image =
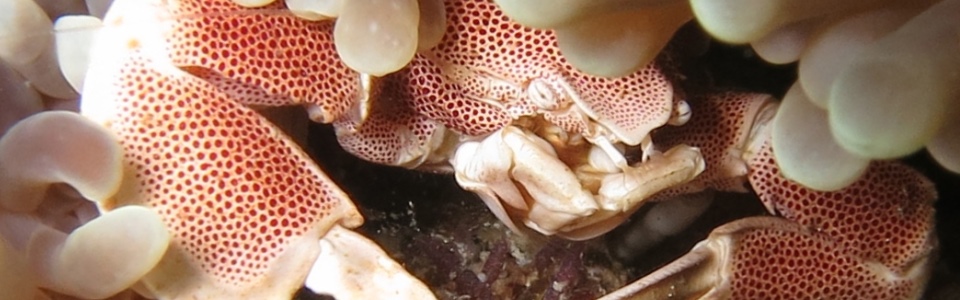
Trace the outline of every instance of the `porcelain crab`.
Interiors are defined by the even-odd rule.
[[[592,78],[567,65],[557,49],[552,32],[521,27],[506,19],[491,2],[446,1],[448,24],[446,36],[436,48],[418,54],[409,67],[395,74],[370,82],[373,94],[355,107],[356,112],[334,122],[342,145],[355,154],[374,162],[454,172],[461,187],[476,192],[499,218],[516,230],[515,221],[542,233],[577,239],[591,238],[614,228],[642,204],[710,189],[747,192],[747,180],[772,214],[783,216],[750,218],[723,226],[688,256],[614,294],[608,298],[716,297],[720,298],[815,297],[849,297],[906,298],[919,296],[928,275],[930,257],[937,243],[932,234],[934,190],[931,183],[919,173],[896,162],[876,162],[862,179],[844,190],[829,192],[814,191],[781,177],[770,147],[769,123],[778,107],[769,95],[722,93],[687,103],[674,88],[658,63],[622,78]],[[626,148],[638,146],[642,158],[630,165],[624,155]]]
[[[664,189],[689,181],[702,171],[703,162],[697,148],[681,145],[655,152],[649,132],[664,125],[682,125],[689,117],[689,108],[680,93],[675,91],[664,65],[654,63],[627,76],[608,78],[588,75],[574,68],[560,55],[555,36],[550,31],[527,28],[512,22],[490,1],[446,1],[447,30],[439,45],[417,54],[409,66],[396,73],[370,81],[371,96],[356,104],[355,111],[333,122],[341,145],[347,150],[370,161],[413,168],[453,171],[461,187],[477,193],[494,213],[510,227],[518,230],[515,221],[544,234],[585,240],[611,230],[633,212],[643,200]],[[641,148],[641,158],[634,163],[624,156],[625,147]]]
[[[273,259],[292,241],[314,242],[330,227],[327,244],[342,248],[358,241],[335,238],[343,232],[330,222],[352,227],[360,220],[346,198],[291,142],[244,105],[303,104],[315,99],[317,121],[333,121],[344,147],[374,162],[454,172],[463,187],[477,192],[500,218],[511,225],[518,221],[542,233],[580,239],[592,237],[612,229],[647,199],[712,187],[731,187],[749,173],[757,187],[808,195],[814,193],[766,176],[775,173],[768,148],[724,146],[743,145],[742,137],[763,137],[762,122],[746,122],[752,112],[771,112],[761,101],[741,101],[740,96],[721,95],[732,108],[699,101],[688,103],[673,89],[663,65],[652,65],[628,77],[613,79],[589,77],[566,65],[555,49],[549,31],[525,29],[507,21],[490,2],[446,1],[450,36],[433,50],[421,53],[406,70],[380,79],[355,75],[334,60],[328,43],[305,41],[319,51],[302,58],[305,39],[283,39],[288,26],[275,26],[280,32],[268,30],[271,25],[297,23],[276,5],[248,14],[231,14],[221,9],[241,11],[227,3],[178,1],[175,9],[134,5],[123,18],[106,19],[116,29],[97,65],[87,99],[154,99],[158,102],[119,101],[103,107],[86,107],[85,114],[118,131],[140,182],[126,193],[147,194],[134,202],[159,207],[172,226],[177,244],[160,270],[143,281],[155,296],[162,287],[175,291],[170,297],[194,294],[208,296],[206,289],[227,289],[229,295],[283,295],[303,278],[294,276],[279,283],[261,279],[278,277],[265,273],[290,266]],[[835,211],[846,211],[838,204],[824,201],[825,209],[802,200],[800,205],[770,199],[769,207],[799,222],[767,218],[745,221],[718,229],[718,234],[691,256],[649,278],[671,279],[679,266],[695,266],[693,258],[711,257],[704,248],[726,250],[725,241],[736,240],[742,247],[771,245],[806,255],[838,258],[839,264],[823,263],[841,270],[873,271],[922,265],[934,243],[929,238],[929,183],[899,165],[882,163],[866,177],[865,186],[885,185],[914,199],[876,211],[857,204],[868,216],[902,217],[895,230],[910,234],[904,247],[877,251],[883,259],[862,261],[864,245],[847,245],[870,240],[867,234],[856,233],[854,238],[833,234],[825,218],[847,221],[861,215],[835,219]],[[261,191],[296,193],[295,200],[265,212],[254,202],[191,201],[181,195],[251,195]],[[178,178],[189,178],[194,170],[214,167],[227,180],[195,192],[176,185]],[[733,117],[739,136],[715,140],[707,129],[713,113]],[[162,270],[177,270],[197,258],[215,258],[188,272],[201,280],[190,283],[165,281]],[[666,289],[676,294],[679,284],[652,284],[647,278],[613,296]],[[918,282],[891,276],[880,274],[881,279],[901,282],[892,289],[896,296],[916,291]],[[721,281],[719,296],[728,285],[741,293],[762,290],[769,285]],[[257,248],[250,244],[265,230],[284,240]],[[200,235],[197,214],[224,222]],[[886,200],[890,198],[859,197],[862,189],[852,193],[828,194],[824,197]],[[782,262],[789,259],[736,250],[740,258],[764,257]],[[303,192],[267,184],[292,182],[297,186],[316,188]],[[268,38],[244,34],[243,25],[257,26]],[[171,32],[185,36],[176,43],[153,39]],[[316,78],[300,79],[302,69],[321,69]],[[737,267],[764,267],[762,263],[736,260]],[[236,217],[258,224],[255,229],[230,220]],[[763,280],[771,278],[749,268],[739,268]],[[628,159],[627,148],[641,152],[639,159]],[[286,44],[285,51],[271,51],[270,43]],[[371,94],[354,100],[354,91],[366,89]],[[186,187],[204,187],[205,180],[193,180]],[[740,161],[742,152],[763,159]],[[189,165],[191,154],[202,158],[199,165]],[[247,256],[249,246],[267,252]],[[275,179],[246,184],[250,177]],[[905,273],[922,277],[922,270],[911,269]],[[802,207],[826,214],[803,214]],[[688,284],[692,294],[700,294],[696,284]],[[187,201],[172,204],[165,195]],[[237,63],[247,58],[263,65]],[[493,32],[521,34],[490,37]],[[209,151],[225,146],[235,152]],[[752,276],[719,276],[749,280]],[[170,23],[181,27],[168,33]],[[885,238],[889,232],[871,231]],[[158,100],[178,99],[168,105]],[[288,167],[301,176],[289,176]],[[204,18],[179,18],[185,14]]]

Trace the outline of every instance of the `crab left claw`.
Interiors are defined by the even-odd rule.
[[[159,299],[275,299],[291,297],[311,271],[310,264],[347,235],[341,232],[361,225],[364,220],[346,194],[336,186],[297,144],[249,106],[308,104],[322,108],[321,121],[333,121],[353,103],[356,75],[340,63],[330,47],[317,50],[319,43],[329,43],[331,23],[299,20],[277,2],[271,6],[247,10],[228,1],[119,0],[113,3],[95,45],[81,104],[82,114],[116,135],[122,148],[125,176],[115,196],[97,203],[102,211],[117,211],[126,206],[143,207],[158,214],[169,235],[169,246],[154,268],[141,277],[136,292]],[[313,272],[354,271],[354,276],[339,279],[356,284],[376,278],[379,271],[389,272],[392,282],[420,282],[395,265],[381,263],[387,259],[372,242],[355,239],[350,247],[336,246],[341,251],[360,249],[347,263],[337,264],[328,259]],[[414,292],[396,297],[434,298],[418,284],[386,287],[374,284],[370,289],[385,288],[393,292],[408,287]],[[355,273],[357,259],[375,259],[371,267]],[[300,75],[317,77],[305,81]]]
[[[494,213],[512,229],[519,230],[513,220],[522,221],[526,226],[546,235],[558,235],[572,239],[588,239],[607,232],[620,223],[651,196],[663,190],[690,181],[703,170],[703,163],[698,148],[678,146],[645,162],[623,168],[613,166],[609,159],[593,146],[581,152],[581,160],[572,168],[558,157],[562,157],[550,143],[530,131],[514,126],[508,126],[480,141],[466,142],[458,148],[451,162],[455,170],[458,183],[467,190],[476,192]]]

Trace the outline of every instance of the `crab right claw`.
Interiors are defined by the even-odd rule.
[[[688,182],[703,170],[703,162],[698,149],[685,146],[676,147],[647,161],[622,169],[603,159],[603,155],[590,155],[597,149],[560,154],[549,142],[529,131],[513,126],[508,126],[480,141],[467,142],[460,146],[451,162],[455,169],[458,183],[466,189],[477,193],[499,219],[517,231],[516,220],[545,235],[557,235],[578,240],[591,238],[607,232],[622,222],[651,196],[665,189]],[[571,154],[579,159],[570,159]],[[560,156],[571,160],[566,162]]]
[[[769,216],[754,217],[731,222],[716,229],[686,255],[602,299],[662,299],[667,297],[713,299],[919,299],[930,273],[931,254],[937,242],[932,232],[933,211],[931,203],[936,196],[928,182],[906,166],[889,162],[878,162],[872,165],[869,173],[851,186],[838,192],[801,191],[799,184],[790,183],[778,192],[765,195],[777,199],[787,207],[799,203],[811,204],[801,212],[781,208],[791,219]],[[820,220],[821,225],[811,226],[810,220]]]
[[[919,172],[896,161],[873,161],[861,177],[845,188],[835,191],[817,191],[786,178],[776,163],[769,124],[775,116],[777,107],[769,96],[757,94],[721,93],[695,102],[699,116],[685,125],[660,132],[661,145],[689,143],[703,148],[709,169],[691,186],[679,187],[667,193],[680,194],[698,191],[705,188],[729,191],[741,191],[746,180],[773,216],[754,217],[733,222],[718,228],[685,256],[602,299],[662,299],[667,297],[721,299],[916,299],[920,297],[931,270],[932,255],[938,244],[934,231],[934,201],[938,198],[933,184]]]

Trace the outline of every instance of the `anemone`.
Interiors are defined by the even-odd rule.
[[[0,58],[29,81],[31,85],[44,94],[54,97],[64,99],[75,98],[78,94],[69,85],[60,73],[54,46],[53,25],[50,19],[40,6],[32,0],[13,0],[0,2],[0,36],[5,37],[0,45]]]
[[[17,123],[0,140],[0,236],[11,268],[21,268],[24,272],[22,281],[33,281],[25,289],[40,287],[57,292],[85,298],[105,298],[127,289],[153,268],[165,251],[169,237],[160,217],[150,209],[134,206],[122,207],[100,217],[90,207],[93,201],[101,205],[118,191],[123,176],[122,151],[115,137],[100,126],[73,112],[54,111],[38,113]],[[67,185],[82,198],[76,199],[61,193],[49,193],[59,185]],[[3,284],[11,283],[12,278],[4,275]]]
[[[509,18],[519,23],[531,27],[555,30],[561,51],[570,63],[583,71],[593,75],[609,77],[623,76],[632,73],[649,64],[666,45],[678,28],[692,18],[689,4],[685,1],[669,0],[614,0],[592,1],[579,0],[545,1],[541,0],[533,1],[498,0],[495,1]]]
[[[709,32],[720,40],[733,43],[750,43],[760,56],[774,63],[789,63],[799,61],[799,82],[783,101],[788,105],[781,111],[775,124],[774,139],[778,160],[788,177],[816,189],[834,190],[851,182],[863,170],[866,161],[900,158],[927,147],[932,155],[947,169],[957,171],[956,120],[960,115],[956,101],[960,96],[956,84],[960,79],[955,70],[960,69],[960,56],[955,48],[955,40],[960,1],[952,0],[903,3],[883,0],[836,3],[827,1],[767,1],[760,5],[748,5],[743,1],[706,1],[692,0],[691,5],[698,22]],[[833,172],[826,176],[817,168],[830,166]]]

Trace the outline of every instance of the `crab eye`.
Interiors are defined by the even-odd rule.
[[[675,126],[681,126],[685,124],[691,119],[692,111],[688,102],[684,100],[676,100],[674,109],[673,114],[668,122],[668,124]]]
[[[540,109],[550,111],[557,110],[560,106],[560,96],[548,83],[541,79],[534,79],[529,84],[527,88],[527,95],[530,102]]]

